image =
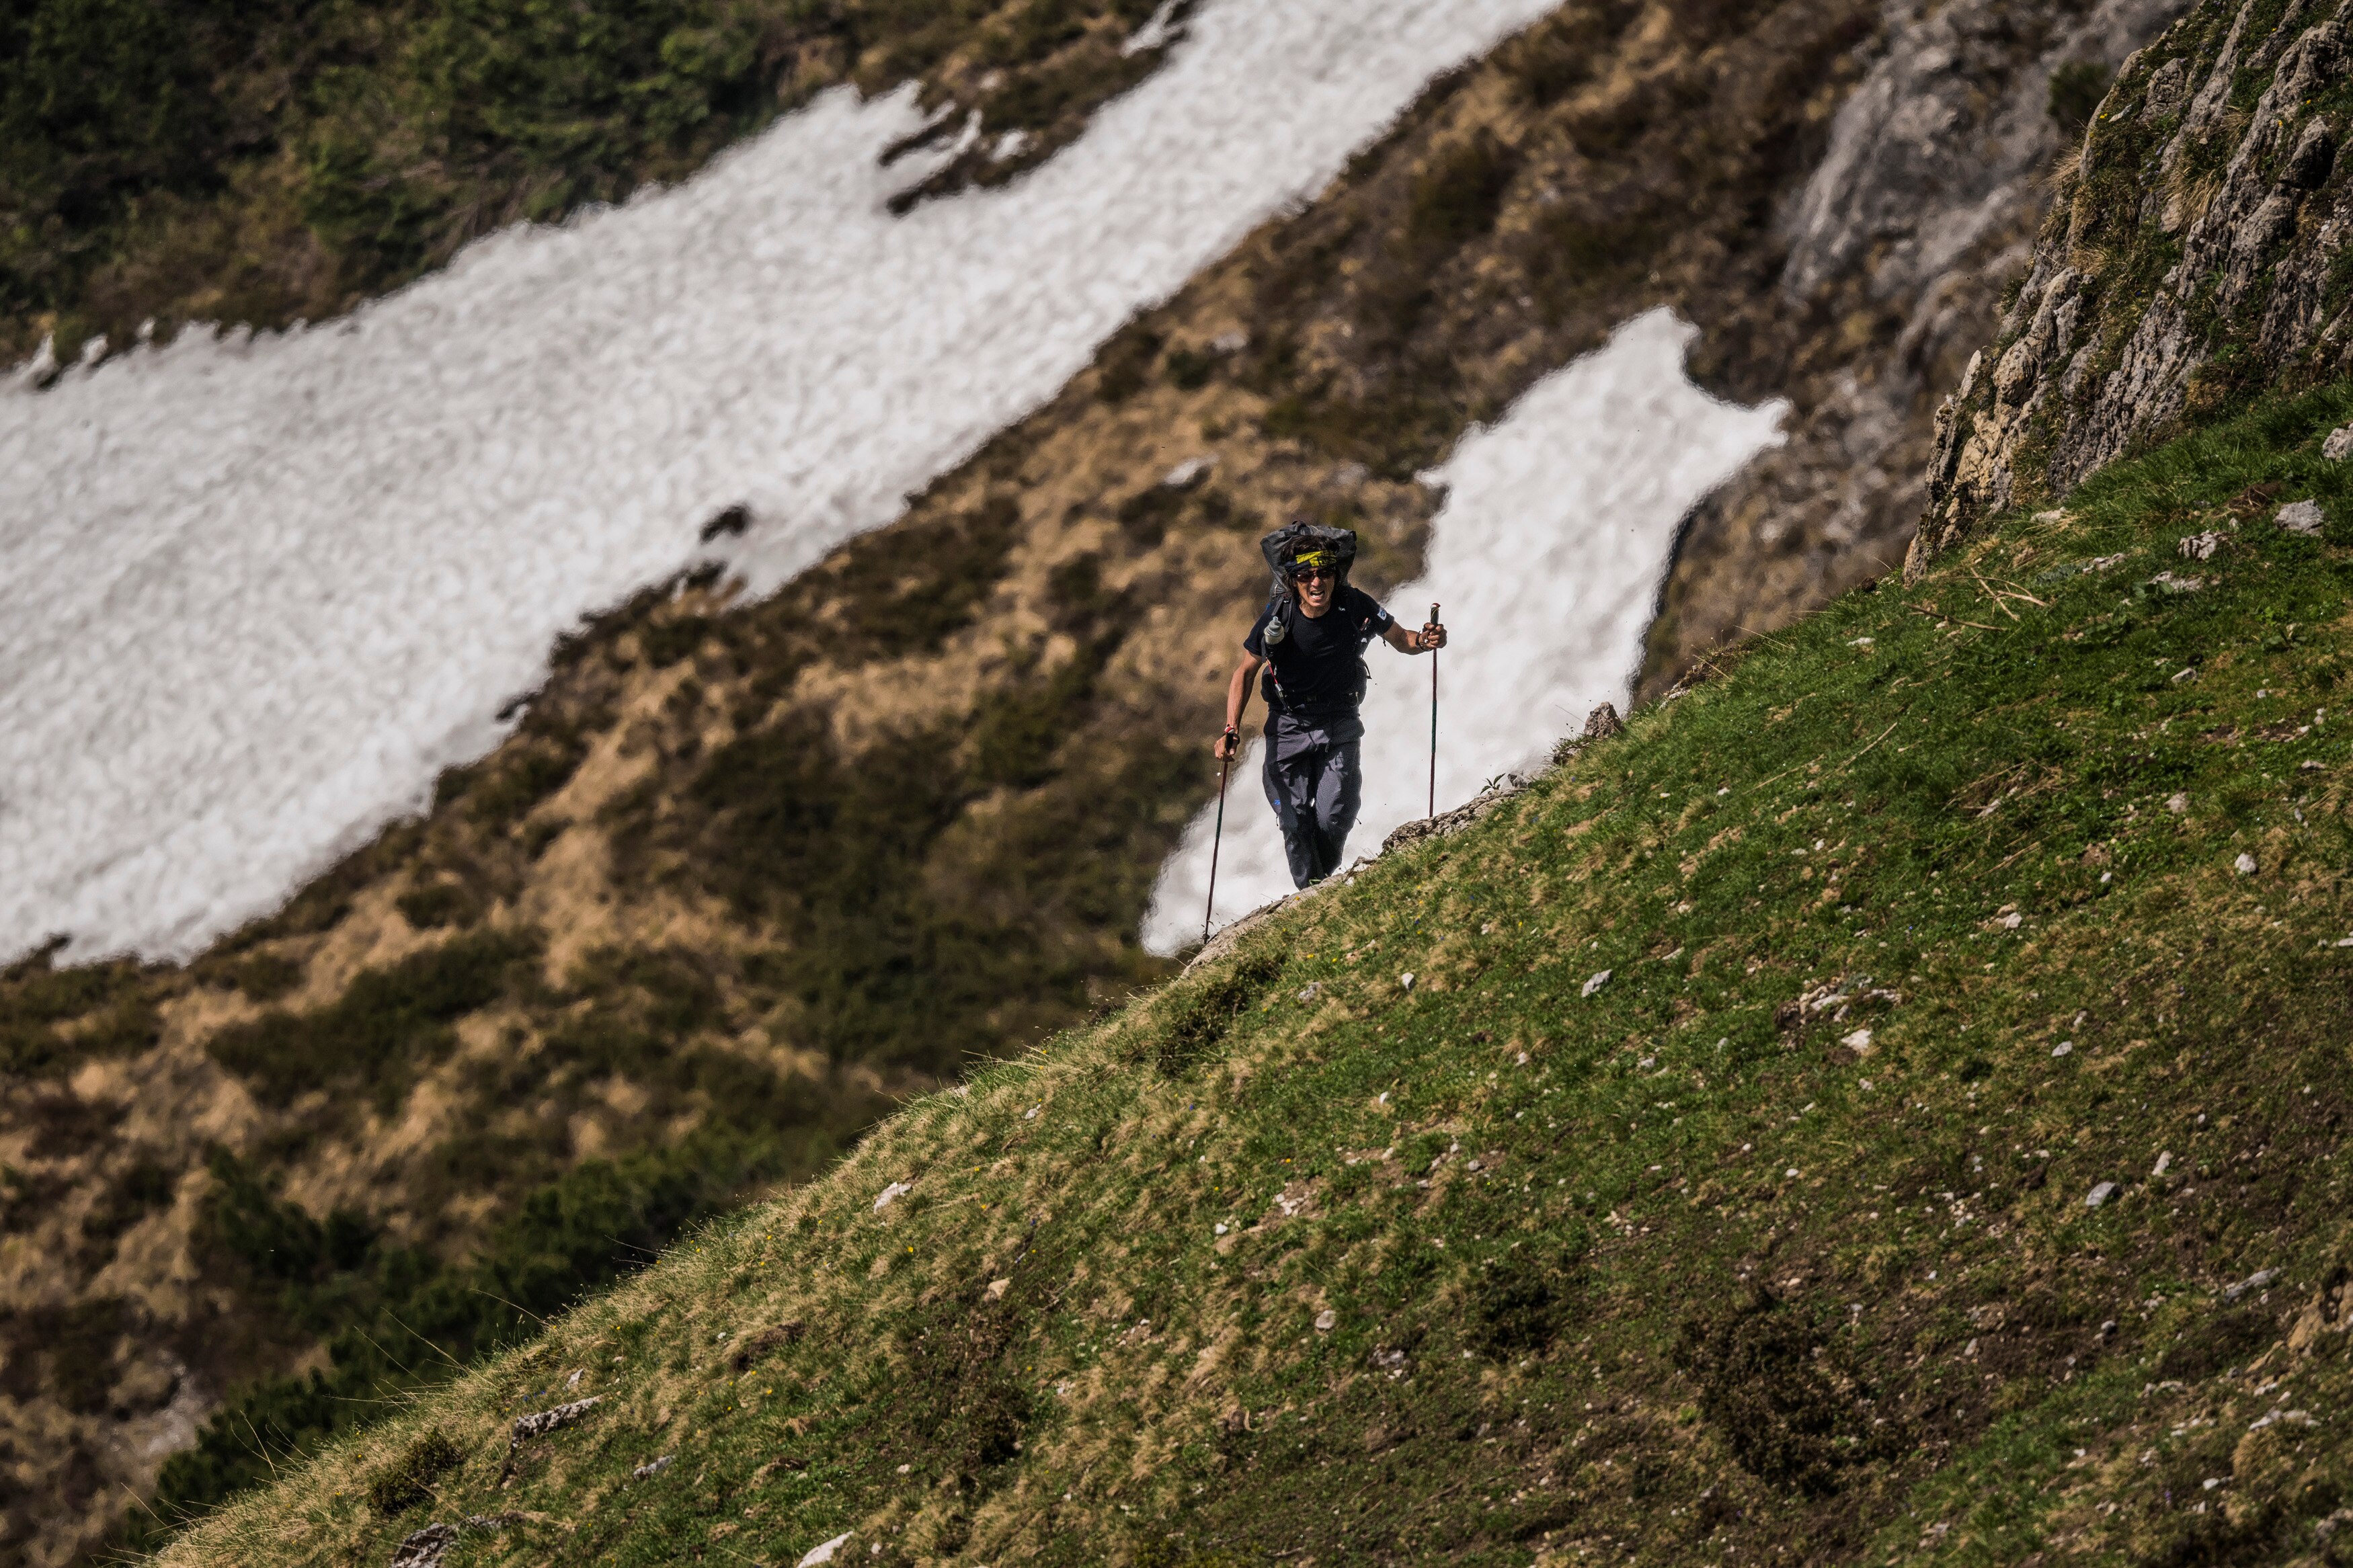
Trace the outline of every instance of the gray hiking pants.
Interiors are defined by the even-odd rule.
[[[1265,792],[1281,825],[1294,886],[1303,888],[1336,871],[1361,805],[1360,742],[1364,732],[1361,719],[1355,713],[1320,720],[1278,711],[1267,722],[1263,780]]]

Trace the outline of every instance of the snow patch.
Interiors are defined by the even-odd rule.
[[[1449,495],[1433,525],[1427,578],[1390,594],[1386,605],[1405,626],[1419,626],[1433,599],[1441,603],[1451,642],[1440,654],[1438,805],[1441,812],[1476,796],[1485,781],[1538,760],[1599,702],[1625,704],[1679,521],[1697,501],[1780,437],[1785,403],[1742,409],[1705,395],[1683,374],[1683,352],[1697,331],[1662,308],[1630,321],[1602,349],[1537,383],[1497,426],[1467,433],[1451,459],[1430,479]],[[1365,706],[1364,805],[1351,845],[1378,847],[1398,825],[1423,817],[1428,805],[1430,673],[1427,658],[1407,658],[1377,645],[1366,656],[1374,675]],[[1254,740],[1239,767],[1218,876],[1219,925],[1293,891],[1272,812],[1246,798],[1264,746]],[[1160,875],[1142,936],[1150,952],[1170,955],[1199,941],[1211,854],[1214,808],[1198,815]],[[1205,757],[1217,721],[1206,708],[1200,717]],[[1248,608],[1235,608],[1237,658]]]
[[[1060,389],[1135,309],[1166,298],[1270,215],[1317,191],[1429,79],[1548,12],[1553,0],[1229,0],[1202,6],[1158,74],[1100,112],[1081,142],[1008,188],[929,203],[895,220],[883,205],[955,150],[881,168],[879,153],[922,124],[913,88],[866,104],[839,89],[676,187],[554,227],[519,227],[471,247],[443,271],[337,322],[277,335],[184,333],[35,392],[0,390],[0,959],[66,931],[74,960],[125,950],[180,957],[256,914],[425,797],[435,773],[495,745],[501,705],[542,679],[550,641],[579,617],[691,563],[704,522],[740,503],[752,526],[718,549],[755,590],[770,590],[851,535],[891,521],[913,492]]]

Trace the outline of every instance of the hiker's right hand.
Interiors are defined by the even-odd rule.
[[[1214,756],[1221,762],[1229,761],[1239,752],[1240,745],[1240,739],[1238,730],[1229,727],[1221,735],[1213,748]]]

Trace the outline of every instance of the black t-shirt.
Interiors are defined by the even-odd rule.
[[[1310,716],[1335,716],[1354,710],[1361,696],[1361,655],[1367,645],[1393,624],[1392,617],[1368,595],[1352,586],[1342,586],[1326,614],[1311,619],[1294,603],[1287,614],[1289,635],[1269,650],[1264,636],[1275,610],[1263,611],[1244,642],[1246,652],[1269,660],[1261,686],[1270,707]]]

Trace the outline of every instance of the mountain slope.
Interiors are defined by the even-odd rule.
[[[857,1561],[1419,1562],[1805,1560],[2334,1562],[2343,1541],[2353,1293],[2341,1131],[2353,1094],[2338,1025],[2348,985],[2348,744],[2327,711],[2353,649],[2353,473],[2316,451],[2353,403],[2346,385],[2258,411],[2093,479],[2067,510],[1991,529],[1911,587],[1852,595],[1561,766],[1472,826],[1293,903],[1156,996],[900,1112],[821,1181],[701,1234],[630,1283],[193,1531],[165,1563],[385,1562],[404,1536],[467,1562],[788,1561],[848,1531]],[[2311,538],[2232,507],[2262,484],[2314,497],[2329,521]]]
[[[1309,210],[1276,223],[1118,339],[1062,397],[776,599],[748,605],[714,576],[650,591],[567,639],[512,742],[447,780],[434,805],[186,969],[16,967],[4,978],[13,1070],[0,1109],[9,1184],[11,1545],[82,1539],[227,1403],[165,1489],[180,1504],[209,1502],[384,1389],[437,1378],[418,1302],[490,1289],[540,1313],[717,1205],[818,1168],[884,1100],[1024,1046],[1164,973],[1132,941],[1154,869],[1209,783],[1173,713],[1212,711],[1264,522],[1306,511],[1364,528],[1376,588],[1414,571],[1435,500],[1414,479],[1461,432],[1649,304],[1672,302],[1708,330],[1695,369],[1721,387],[1799,392],[1799,444],[1816,457],[1772,479],[1778,509],[1905,480],[1907,436],[1852,471],[1828,465],[1847,419],[1817,394],[1842,377],[1926,376],[1993,289],[1976,257],[1908,276],[1903,287],[1951,296],[1926,340],[1822,302],[1862,288],[1869,254],[1841,251],[1790,296],[1788,238],[1768,220],[1818,186],[1844,97],[1935,21],[1863,5],[1745,7],[1576,4],[1475,68],[1445,79]],[[1792,615],[1862,567],[1843,544],[1798,552],[1799,571],[1757,574],[1755,542],[1689,550],[1651,668],[1662,682],[1728,622]],[[2025,101],[2093,16],[2104,47],[2153,23],[2137,8],[2059,5],[1970,58],[1955,122]],[[524,1314],[472,1308],[435,1317],[427,1333],[459,1357],[520,1330]],[[1983,195],[1968,184],[1921,204],[1915,222]],[[1946,7],[1992,35],[2010,8]],[[1873,166],[1853,196],[1902,181]],[[806,812],[772,811],[782,780]]]

